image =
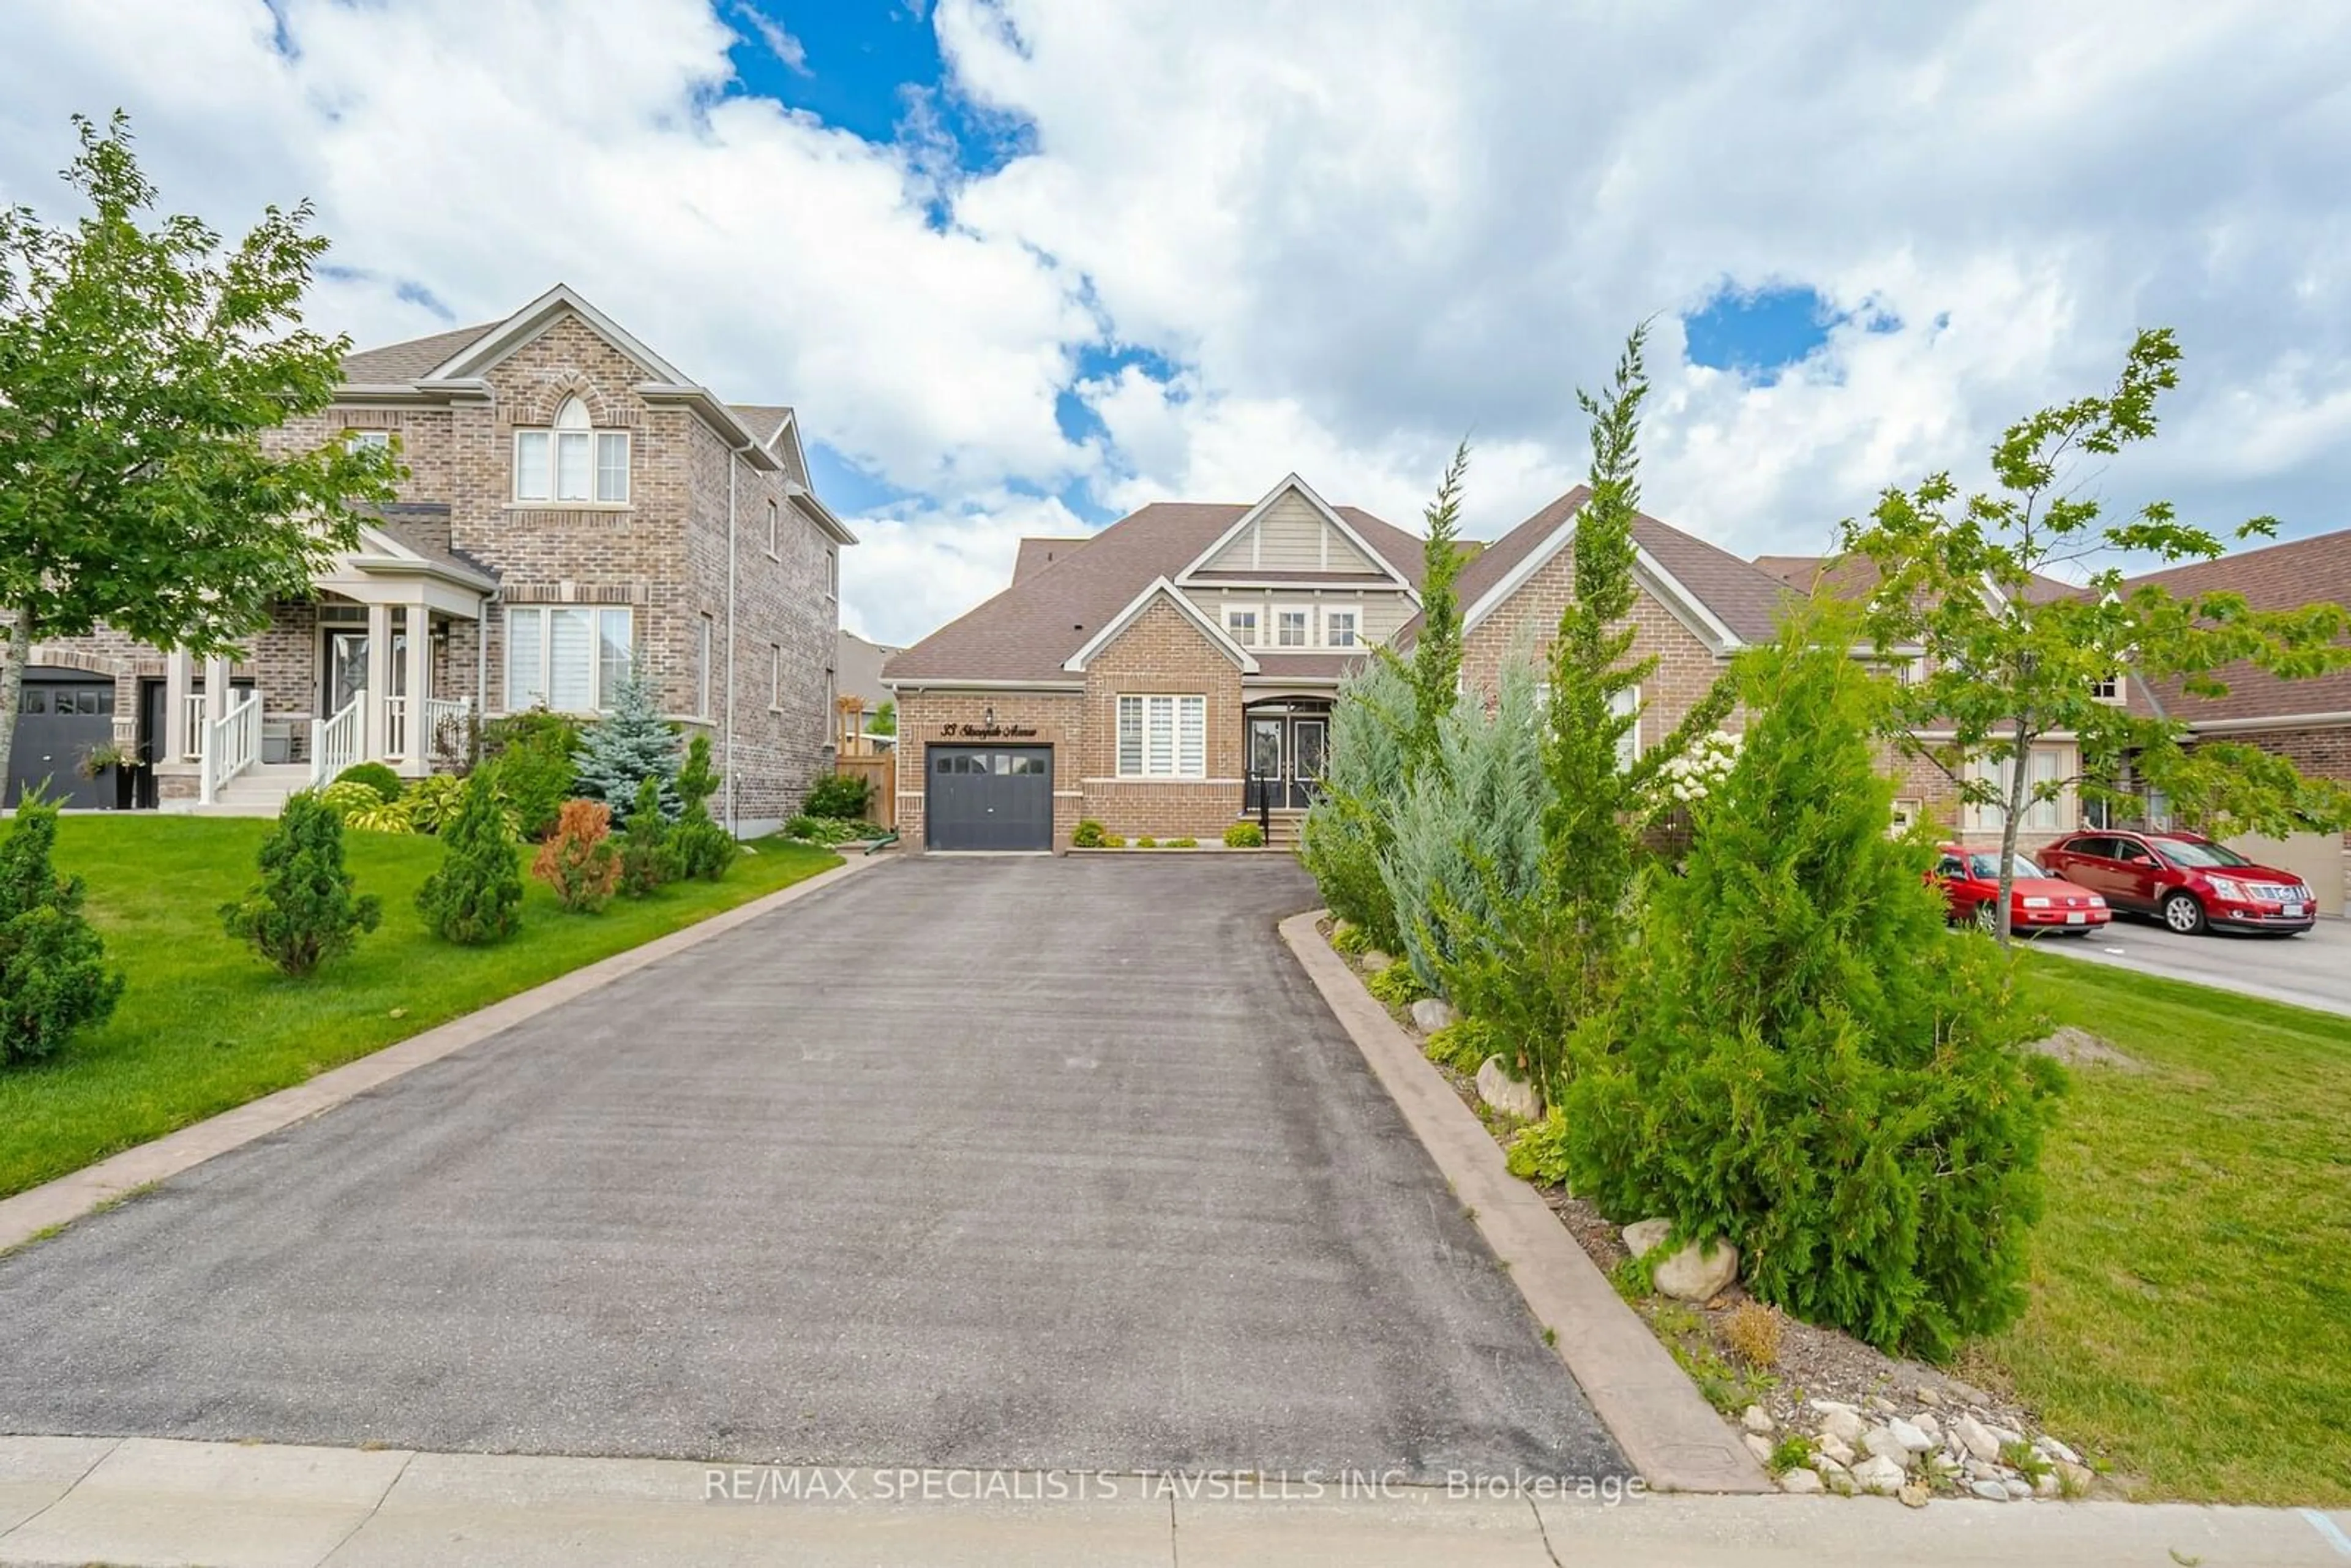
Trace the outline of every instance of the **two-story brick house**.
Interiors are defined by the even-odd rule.
[[[149,800],[261,802],[367,758],[420,776],[460,743],[465,722],[543,706],[592,716],[631,674],[650,682],[659,706],[688,733],[708,734],[730,783],[718,807],[746,832],[789,816],[812,778],[829,768],[840,550],[855,540],[812,492],[792,409],[724,402],[566,287],[558,287],[505,319],[350,355],[335,404],[277,433],[284,443],[392,443],[408,471],[396,501],[363,526],[360,544],[315,580],[312,598],[281,604],[239,657],[201,662],[109,633],[37,645],[26,674],[44,700],[21,721],[14,775],[63,783],[52,738],[61,695],[82,727],[108,719],[115,746],[147,760]]]
[[[1276,842],[1290,841],[1322,771],[1339,679],[1380,643],[1408,650],[1417,631],[1424,540],[1354,507],[1332,507],[1293,475],[1253,506],[1155,503],[1086,539],[1025,540],[1010,588],[893,660],[884,673],[899,701],[900,820],[908,840],[935,849],[1066,847],[1079,820],[1094,818],[1122,834],[1210,839],[1243,817],[1270,821]],[[1654,745],[1691,708],[1739,648],[1771,636],[1785,586],[1746,562],[1651,517],[1637,522],[1635,656],[1656,655],[1631,745]],[[1506,661],[1543,655],[1571,590],[1573,515],[1590,493],[1579,486],[1477,554],[1456,580],[1464,612],[1464,690],[1490,697]]]

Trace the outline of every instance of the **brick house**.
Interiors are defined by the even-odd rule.
[[[409,472],[396,500],[363,524],[360,544],[316,578],[311,598],[272,606],[271,623],[235,657],[201,662],[109,632],[35,645],[9,789],[47,775],[64,784],[60,750],[100,737],[142,762],[111,804],[201,802],[253,810],[365,758],[417,777],[445,762],[468,721],[543,706],[592,716],[632,674],[648,680],[665,716],[711,740],[729,782],[716,808],[747,833],[787,817],[813,777],[830,768],[840,550],[855,539],[813,494],[792,409],[726,403],[561,285],[505,319],[351,354],[334,405],[278,433],[290,444],[340,439],[392,444]]]
[[[1269,819],[1277,842],[1290,841],[1321,771],[1338,680],[1380,642],[1408,651],[1418,627],[1423,539],[1353,508],[1332,508],[1293,475],[1253,507],[1165,503],[1145,507],[1090,539],[1024,539],[1008,590],[893,660],[884,674],[899,698],[903,831],[931,847],[1060,848],[1086,817],[1129,836],[1213,838],[1240,817]],[[1643,692],[1633,745],[1656,745],[1712,684],[1737,649],[1769,637],[1786,587],[1744,560],[1646,516],[1637,521],[1635,654],[1660,661]],[[1572,588],[1573,517],[1590,494],[1579,486],[1486,548],[1463,568],[1464,689],[1490,698],[1506,661],[1544,655]]]
[[[1079,821],[1092,817],[1123,835],[1214,840],[1242,816],[1265,816],[1280,838],[1291,833],[1322,767],[1338,681],[1371,644],[1393,638],[1417,612],[1421,540],[1358,508],[1332,507],[1293,474],[1254,504],[1155,503],[1086,538],[1023,540],[1012,583],[1001,593],[891,659],[883,674],[898,704],[898,820],[907,841],[935,849],[1065,850]]]

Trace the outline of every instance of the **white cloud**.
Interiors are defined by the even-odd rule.
[[[1602,380],[1628,326],[1656,314],[1646,486],[1650,509],[1741,550],[1817,548],[1879,488],[1945,466],[1970,477],[2009,418],[2107,381],[2135,328],[2176,324],[2189,360],[2156,450],[2085,478],[2126,501],[2157,486],[2215,518],[2273,510],[2300,530],[2337,526],[2351,477],[2351,11],[2315,0],[2105,0],[2064,8],[1983,0],[1929,9],[1843,5],[1290,5],[1238,0],[941,0],[932,17],[954,74],[900,146],[880,148],[764,99],[721,96],[738,30],[792,62],[789,7],[768,39],[740,0],[411,0],[371,5],[285,0],[288,57],[262,0],[64,0],[0,11],[0,193],[53,208],[67,110],[130,107],[167,199],[240,225],[265,202],[311,193],[350,277],[321,284],[318,314],[371,341],[444,324],[397,287],[420,284],[465,320],[496,317],[562,277],[731,397],[795,402],[810,434],[916,500],[863,517],[849,569],[851,611],[877,636],[909,637],[1002,585],[1017,534],[1079,525],[1049,494],[1082,493],[1113,509],[1161,496],[1247,500],[1294,468],[1330,496],[1412,525],[1458,437],[1472,437],[1471,531],[1507,528],[1581,473],[1585,438],[1573,390]],[[1721,288],[1781,281],[1899,319],[1894,331],[1840,324],[1816,356],[1767,385],[1686,363],[1677,317]],[[1029,125],[1020,156],[974,179],[942,156],[940,104],[951,95]],[[1079,383],[1082,353],[1105,339],[1154,358]],[[1056,402],[1071,391],[1102,424],[1099,438],[1065,435]]]

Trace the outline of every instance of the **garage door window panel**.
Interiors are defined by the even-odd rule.
[[[1181,695],[1120,695],[1117,704],[1117,766],[1120,778],[1163,779],[1200,779],[1206,777],[1206,696]]]

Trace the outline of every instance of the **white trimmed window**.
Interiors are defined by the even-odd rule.
[[[2033,747],[2027,758],[2026,777],[2028,798],[2020,827],[2025,831],[2053,831],[2066,827],[2066,797],[2061,790],[2048,799],[2032,799],[2033,794],[2058,785],[2064,776],[2065,753],[2056,747]],[[1980,758],[1970,764],[1970,777],[1993,786],[2001,800],[2007,800],[2013,779],[2014,758],[1993,760]],[[1973,831],[1997,831],[2004,825],[2005,810],[1999,805],[1970,801],[1966,808],[1967,825]]]
[[[1258,643],[1259,612],[1253,608],[1229,608],[1227,612],[1227,629],[1234,643],[1245,647],[1254,647]]]
[[[619,690],[630,676],[633,661],[632,612],[626,608],[564,606],[508,606],[506,612],[507,648],[507,707],[512,713],[540,705],[559,712],[589,713],[609,710]]]
[[[783,705],[784,685],[784,659],[781,645],[770,644],[770,708],[779,710]]]
[[[1116,704],[1117,774],[1123,778],[1206,778],[1205,695],[1120,695]]]
[[[344,442],[347,450],[353,452],[364,450],[388,450],[391,444],[391,434],[387,429],[354,430],[346,434]]]
[[[1640,732],[1641,699],[1639,688],[1634,685],[1617,692],[1611,700],[1612,712],[1618,717],[1631,716],[1632,723],[1619,737],[1617,745],[1617,764],[1620,771],[1629,769],[1637,761],[1642,750]]]
[[[776,500],[770,498],[766,503],[766,553],[772,559],[779,557],[779,507]]]
[[[2120,704],[2122,696],[2119,676],[2117,673],[2091,682],[2091,695],[2095,700],[2104,703]]]
[[[1304,610],[1282,610],[1276,612],[1277,646],[1287,647],[1302,647],[1308,645],[1310,612]]]
[[[1353,609],[1326,611],[1324,617],[1325,642],[1328,646],[1335,648],[1352,648],[1357,644],[1357,613]]]
[[[629,500],[630,438],[626,430],[594,430],[583,402],[574,396],[562,404],[550,429],[517,429],[515,439],[515,498],[519,501],[589,502],[622,505]]]
[[[829,546],[827,551],[827,599],[838,600],[840,585],[840,556],[838,547]]]

